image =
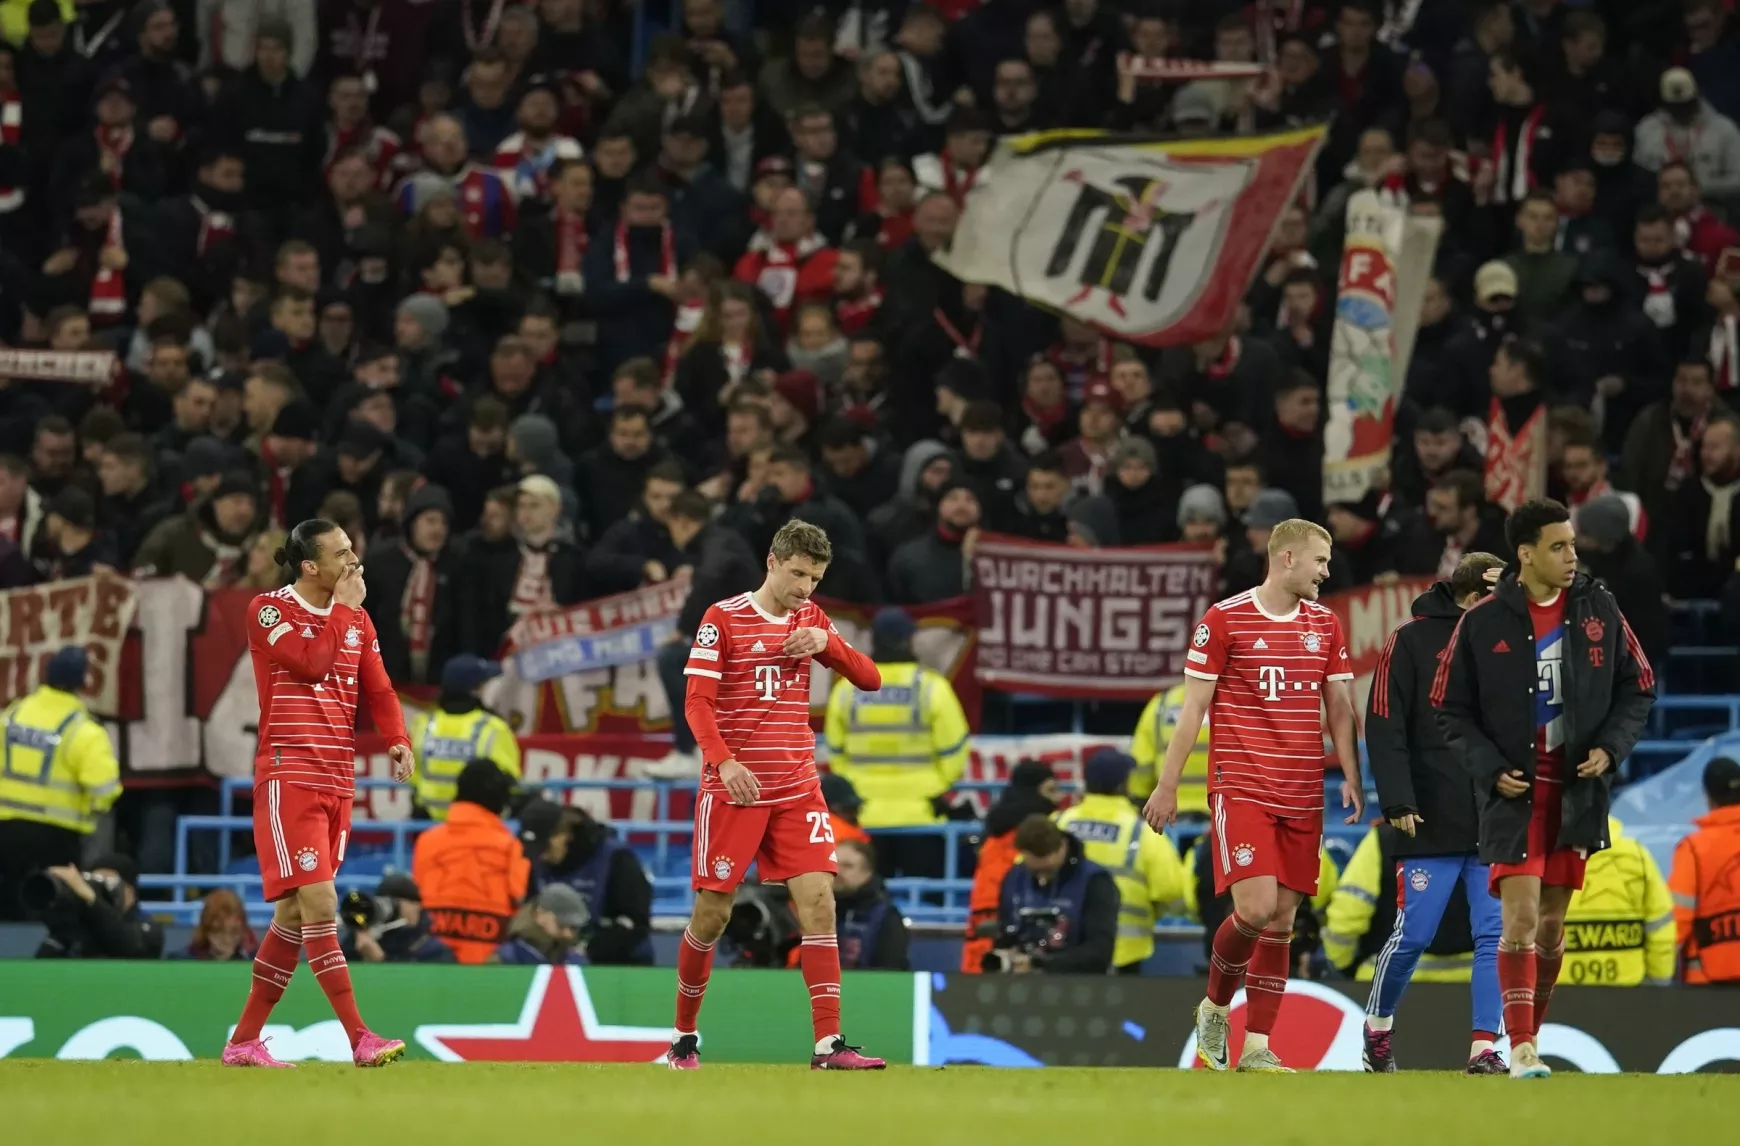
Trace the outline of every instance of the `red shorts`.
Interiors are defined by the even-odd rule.
[[[1254,803],[1231,800],[1217,794],[1212,799],[1211,849],[1217,895],[1226,893],[1234,884],[1254,877],[1271,876],[1281,885],[1309,897],[1316,894],[1319,879],[1322,826],[1321,816],[1285,817]]]
[[[762,882],[781,882],[801,874],[837,871],[836,842],[827,808],[818,787],[807,794],[781,803],[747,806],[736,805],[722,792],[703,792],[697,800],[693,852],[692,888],[732,893],[755,862]]]
[[[1540,879],[1543,885],[1579,889],[1583,887],[1587,856],[1585,848],[1554,848],[1562,823],[1562,785],[1554,781],[1544,781],[1537,775],[1530,796],[1532,805],[1524,860],[1514,864],[1491,863],[1489,871],[1489,889],[1495,897],[1499,894],[1500,880],[1510,876],[1533,876]]]
[[[300,887],[332,881],[343,860],[350,827],[352,794],[297,786],[277,780],[258,781],[254,789],[254,836],[266,901],[276,901]]]

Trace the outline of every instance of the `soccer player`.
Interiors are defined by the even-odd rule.
[[[1474,954],[1471,981],[1473,1019],[1467,1074],[1504,1074],[1509,1070],[1495,1048],[1500,1019],[1497,955],[1501,926],[1498,902],[1488,893],[1489,869],[1478,857],[1479,822],[1473,781],[1447,745],[1428,697],[1436,667],[1464,610],[1484,599],[1506,562],[1495,554],[1477,552],[1463,555],[1449,580],[1438,582],[1413,602],[1411,618],[1393,631],[1380,656],[1368,702],[1364,734],[1380,805],[1393,833],[1398,907],[1393,928],[1375,962],[1364,1030],[1364,1069],[1382,1074],[1396,1071],[1391,1035],[1395,1012],[1422,956],[1437,937],[1446,910],[1460,886],[1465,897]]]
[[[301,949],[350,1040],[356,1066],[379,1067],[403,1056],[405,1043],[373,1034],[362,1021],[338,938],[335,875],[343,860],[349,831],[355,774],[355,729],[359,692],[367,698],[376,727],[387,742],[394,780],[405,781],[412,772],[413,758],[400,705],[381,658],[374,625],[362,606],[366,593],[362,567],[345,531],[330,521],[315,519],[297,525],[275,557],[297,575],[293,584],[253,599],[247,622],[260,711],[254,794],[254,831],[265,897],[274,903],[274,919],[256,955],[250,992],[241,1018],[221,1056],[224,1066],[288,1067],[270,1056],[259,1032],[290,981]]]
[[[767,576],[759,589],[710,605],[697,630],[685,670],[688,680],[685,711],[704,761],[695,817],[692,880],[696,901],[679,948],[675,1033],[666,1061],[672,1069],[699,1069],[698,1017],[717,941],[729,921],[736,888],[754,861],[764,882],[785,882],[802,934],[800,965],[809,992],[814,1039],[811,1069],[852,1070],[883,1069],[884,1060],[863,1056],[840,1037],[840,975],[832,881],[836,866],[835,839],[816,771],[809,713],[811,658],[821,661],[863,691],[879,690],[882,678],[872,659],[848,646],[811,598],[832,556],[828,536],[818,527],[793,518],[777,531],[766,559]]]
[[[1608,819],[1612,773],[1640,736],[1653,700],[1653,672],[1611,593],[1599,581],[1578,572],[1573,530],[1565,506],[1542,499],[1519,504],[1506,522],[1507,543],[1515,553],[1516,569],[1504,572],[1490,597],[1463,613],[1434,675],[1431,699],[1450,747],[1473,778],[1479,803],[1479,855],[1490,866],[1489,889],[1501,899],[1502,930],[1497,968],[1514,1079],[1550,1075],[1536,1044],[1564,953],[1564,920],[1572,895],[1582,884],[1587,855],[1610,845]]]
[[[1317,890],[1323,819],[1323,709],[1327,704],[1329,732],[1344,778],[1340,796],[1351,824],[1363,815],[1363,797],[1357,754],[1351,667],[1339,619],[1316,600],[1329,569],[1331,538],[1320,525],[1291,518],[1274,527],[1267,547],[1268,569],[1262,585],[1211,606],[1195,630],[1187,657],[1185,697],[1157,785],[1143,812],[1157,832],[1176,816],[1179,780],[1206,713],[1210,721],[1209,784],[1215,893],[1231,893],[1233,908],[1213,937],[1207,995],[1196,1010],[1197,1058],[1211,1070],[1229,1069],[1229,1007],[1242,982],[1247,991],[1247,1033],[1236,1069],[1251,1072],[1289,1072],[1268,1045],[1289,977],[1294,912]]]

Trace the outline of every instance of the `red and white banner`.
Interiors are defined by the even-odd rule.
[[[1327,595],[1321,601],[1336,613],[1341,622],[1354,672],[1357,710],[1363,713],[1378,659],[1390,633],[1401,624],[1410,619],[1412,601],[1433,584],[1431,578],[1409,578],[1384,586],[1370,585]]]
[[[119,357],[112,351],[62,351],[0,347],[0,377],[45,381],[56,381],[106,387],[119,375]]]
[[[134,616],[137,603],[133,583],[115,576],[93,576],[0,592],[0,705],[9,704],[40,686],[47,661],[65,646],[83,646],[87,655],[87,686],[82,695],[93,713],[110,717],[120,712],[122,646]]]
[[[986,534],[973,554],[979,627],[978,678],[981,684],[1008,691],[1031,692],[1060,697],[1143,700],[1181,680],[1193,625],[1219,596],[1220,569],[1211,547],[1200,545],[1084,549]]]
[[[935,256],[938,263],[962,281],[996,286],[1130,341],[1156,346],[1183,345],[1210,337],[1226,330],[1259,265],[1282,211],[1297,198],[1327,130],[1319,125],[1272,134],[1222,139],[1156,142],[1145,138],[1079,131],[1039,132],[1000,141],[979,187],[969,198],[951,247]]]

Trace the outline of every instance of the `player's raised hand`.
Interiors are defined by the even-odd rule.
[[[1157,832],[1161,832],[1174,821],[1177,811],[1177,790],[1169,790],[1164,784],[1155,789],[1146,802],[1143,811],[1144,818],[1150,827]]]
[[[403,783],[410,778],[414,770],[414,756],[410,747],[402,743],[393,745],[387,750],[391,765],[391,776],[394,781]]]
[[[754,774],[734,759],[727,759],[718,766],[720,780],[734,803],[745,806],[752,805],[759,796],[759,784]]]
[[[1530,785],[1521,770],[1514,770],[1501,774],[1498,778],[1495,785],[1498,794],[1507,798],[1514,798],[1520,796],[1529,791]]]
[[[1341,803],[1344,808],[1352,808],[1343,822],[1350,825],[1362,822],[1364,811],[1364,794],[1362,786],[1343,781],[1341,785]]]
[[[828,643],[828,631],[818,627],[794,628],[787,636],[781,649],[785,656],[800,657],[813,656],[826,650]]]
[[[366,597],[366,586],[363,579],[362,566],[358,564],[348,569],[341,575],[334,588],[334,600],[354,608],[360,608]]]

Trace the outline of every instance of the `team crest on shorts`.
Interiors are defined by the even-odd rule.
[[[298,866],[305,872],[313,871],[318,865],[318,853],[311,847],[305,847],[298,851],[295,858]]]
[[[257,621],[262,628],[271,628],[279,623],[281,616],[280,610],[276,607],[271,605],[261,607],[257,615]]]
[[[724,880],[731,874],[732,866],[730,859],[721,856],[714,859],[712,866],[713,873],[716,879]]]
[[[1425,868],[1413,868],[1409,874],[1409,885],[1415,892],[1423,892],[1428,888],[1430,880],[1430,874]]]
[[[1241,843],[1233,848],[1232,857],[1235,864],[1241,867],[1250,866],[1254,860],[1254,848],[1247,843]]]
[[[1321,642],[1319,635],[1313,631],[1304,635],[1303,641],[1305,649],[1309,652],[1315,653],[1320,650]]]
[[[1205,647],[1209,641],[1211,636],[1209,627],[1205,624],[1199,624],[1195,631],[1193,638],[1193,645],[1198,648]]]
[[[346,646],[352,648],[356,648],[360,647],[360,631],[354,627],[347,628],[344,640]]]

